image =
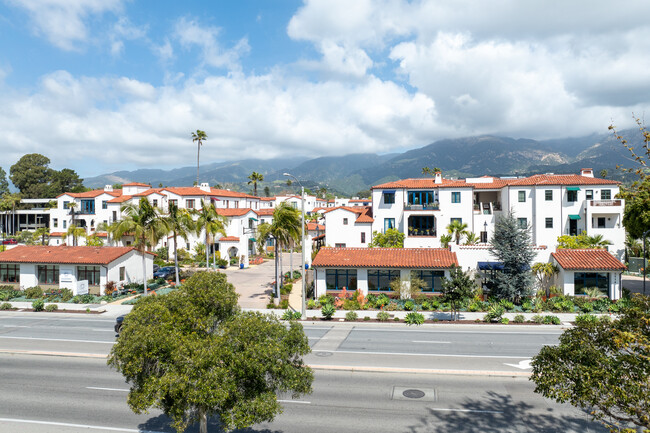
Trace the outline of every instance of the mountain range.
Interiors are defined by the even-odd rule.
[[[624,180],[624,176],[615,166],[632,167],[636,164],[628,151],[610,134],[595,134],[590,136],[537,141],[532,139],[503,137],[494,135],[485,135],[453,139],[443,139],[419,148],[400,153],[379,155],[368,153],[314,158],[249,159],[201,165],[200,177],[201,182],[250,193],[253,187],[248,184],[248,177],[253,171],[263,174],[265,179],[258,187],[260,195],[267,185],[273,195],[288,191],[296,191],[295,186],[288,188],[283,173],[288,172],[300,179],[305,188],[315,189],[324,186],[329,192],[340,195],[354,195],[360,191],[369,189],[372,185],[404,178],[423,177],[422,167],[440,168],[445,177],[467,177],[487,175],[500,176],[525,176],[538,173],[579,173],[580,168],[593,168],[596,175],[606,169],[608,178]],[[84,185],[91,188],[99,188],[109,184],[135,182],[149,183],[153,186],[190,186],[196,181],[196,167],[190,166],[170,170],[142,169],[131,171],[120,171],[85,179]],[[638,149],[642,144],[642,137],[638,130],[632,129],[620,132]]]

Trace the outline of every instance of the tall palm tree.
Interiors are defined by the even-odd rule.
[[[276,297],[279,297],[280,276],[278,274],[279,257],[283,246],[289,245],[292,240],[296,241],[300,239],[301,231],[301,216],[299,211],[283,201],[274,211],[273,216],[273,220],[271,224],[266,223],[262,224],[258,227],[258,248],[261,250],[268,239],[272,237],[274,241],[275,269],[276,283],[275,289]]]
[[[201,203],[201,209],[195,212],[198,217],[195,228],[197,235],[200,235],[205,229],[206,261],[206,268],[209,268],[209,238],[219,233],[225,236],[225,229],[227,222],[226,218],[218,213],[214,204],[215,203],[206,204],[202,198]]]
[[[612,245],[612,242],[603,238],[605,237],[601,234],[597,234],[593,236],[587,236],[586,239],[587,245],[588,243],[588,248],[603,248],[609,245]]]
[[[197,128],[197,131],[191,133],[192,138],[193,142],[197,142],[197,186],[199,186],[199,160],[200,148],[202,145],[204,140],[208,138],[206,133],[204,132],[206,131],[198,130]]]
[[[177,238],[180,237],[187,241],[190,232],[194,231],[194,222],[189,212],[184,209],[179,209],[177,205],[170,203],[168,210],[168,214],[163,218],[166,222],[168,229],[172,234],[174,242],[174,259],[175,265],[176,285],[179,286],[179,278]]]
[[[169,232],[166,223],[160,216],[157,208],[154,208],[149,202],[146,197],[141,197],[138,206],[130,203],[123,206],[121,210],[125,217],[116,223],[114,235],[117,240],[127,235],[134,235],[135,243],[135,247],[141,252],[142,258],[142,268],[144,284],[144,295],[147,296],[147,280],[145,260],[145,255],[147,247],[154,248],[159,240]]]
[[[86,236],[86,232],[85,228],[81,227],[77,227],[77,226],[73,224],[68,227],[68,229],[66,234],[67,238],[68,236],[72,236],[73,240],[73,246],[78,246],[78,238]]]
[[[258,173],[254,171],[253,171],[251,175],[248,176],[249,182],[248,180],[248,184],[253,184],[254,190],[254,196],[257,196],[257,186],[258,182],[263,182],[264,178],[263,174]]]
[[[36,229],[34,233],[34,238],[36,238],[40,237],[41,239],[41,245],[46,245],[49,243],[49,239],[50,231],[48,227],[42,227],[37,229]]]
[[[545,294],[547,298],[550,297],[550,288],[553,277],[558,274],[559,270],[553,263],[543,263],[539,262],[532,265],[532,270],[536,277],[541,288],[545,289]]]
[[[434,176],[435,174],[436,173],[441,171],[438,167],[434,167],[432,170],[430,167],[427,166],[422,168],[422,173],[423,175],[427,175]]]
[[[456,244],[458,245],[462,236],[466,236],[468,233],[467,229],[468,225],[458,220],[453,220],[447,227],[447,232],[454,237]]]

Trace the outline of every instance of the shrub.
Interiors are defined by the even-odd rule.
[[[282,319],[285,320],[293,320],[294,318],[294,312],[290,310],[286,310],[282,316]]]
[[[38,311],[43,311],[45,304],[44,300],[40,299],[36,299],[32,304],[32,308],[34,309],[34,311],[40,312]]]
[[[6,302],[1,304],[0,305],[0,310],[11,310],[13,308],[11,303]]]
[[[405,319],[405,323],[408,325],[422,325],[424,322],[424,316],[420,313],[415,312],[411,312],[406,315]]]
[[[369,316],[365,316],[363,320],[365,321],[369,321],[370,319],[370,317]]]
[[[543,319],[543,323],[546,324],[560,325],[561,323],[559,317],[551,315],[545,315]]]
[[[34,287],[27,288],[25,291],[25,297],[28,299],[37,299],[43,297],[43,292],[42,288],[38,286],[34,286]]]
[[[505,299],[501,299],[499,302],[500,305],[504,307],[505,310],[510,311],[514,309],[515,307],[514,303]]]
[[[310,309],[314,309],[318,308],[315,300],[311,299],[307,301],[307,308]]]
[[[322,307],[321,312],[322,316],[327,320],[331,320],[336,310],[334,306],[331,304],[326,304]]]
[[[383,294],[378,295],[375,302],[376,307],[379,308],[383,307],[389,304],[390,303],[390,299],[387,295]]]
[[[275,309],[276,307],[275,303],[273,302],[269,302],[266,307],[268,309]]]
[[[116,282],[114,281],[108,281],[106,282],[104,291],[106,295],[112,295],[112,294],[116,289]]]
[[[74,295],[73,294],[72,290],[65,288],[59,290],[60,294],[61,295],[59,295],[62,302],[66,302],[73,298]]]
[[[394,319],[392,319],[396,322],[399,322],[400,321],[399,317],[394,317]]]
[[[484,321],[489,322],[496,322],[500,321],[502,317],[505,312],[505,308],[499,304],[492,304],[488,309],[487,313],[484,317]]]
[[[280,291],[281,295],[289,295],[291,292],[293,288],[293,285],[291,284],[285,284],[285,285],[281,287]]]
[[[334,302],[334,297],[330,295],[321,295],[318,299],[318,301],[322,307],[323,306],[329,304],[333,304]]]
[[[581,314],[577,316],[576,315],[575,322],[576,325],[580,324],[595,323],[599,321],[598,317],[594,315],[590,314]]]
[[[531,321],[535,323],[542,324],[544,321],[544,317],[540,315],[536,315],[532,317]]]
[[[24,294],[20,291],[16,290],[14,290],[12,286],[0,286],[0,301],[8,301],[14,298],[17,298],[22,296]]]
[[[390,301],[386,307],[385,309],[388,311],[395,311],[399,309],[399,305],[398,303],[394,301]]]
[[[524,311],[527,312],[531,311],[533,309],[533,305],[530,299],[525,299],[527,300],[524,300],[521,306]]]
[[[348,321],[356,321],[358,317],[356,312],[354,311],[349,311],[346,313],[345,320]]]
[[[359,302],[355,299],[346,299],[343,301],[342,308],[345,310],[357,310],[361,308]]]
[[[377,320],[382,322],[387,321],[390,319],[390,314],[384,311],[382,311],[377,313]]]
[[[285,300],[281,300],[279,304],[279,308],[282,309],[288,309],[289,305],[289,302],[286,298]]]
[[[421,306],[422,310],[429,310],[431,308],[431,304],[427,300],[423,300],[425,301],[422,301]]]
[[[58,305],[54,304],[50,304],[45,307],[45,311],[49,312],[53,312],[58,310]]]
[[[516,315],[515,315],[512,321],[514,322],[512,323],[523,323],[525,322],[525,318],[522,314],[518,314]]]
[[[415,307],[415,302],[411,300],[409,300],[404,303],[404,309],[407,311],[414,311],[416,306]]]

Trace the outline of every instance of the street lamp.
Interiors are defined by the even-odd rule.
[[[304,187],[298,178],[289,173],[284,172],[283,175],[294,179],[300,184],[301,188],[301,253],[302,263],[301,268],[302,290],[301,317],[306,317],[306,301],[305,278],[305,265],[306,261],[305,256],[304,228],[305,224],[304,195]]]
[[[646,238],[650,230],[646,230],[643,234],[642,238],[643,246],[643,293],[645,296],[646,290]]]

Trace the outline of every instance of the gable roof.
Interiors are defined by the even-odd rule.
[[[252,209],[248,208],[216,208],[216,211],[218,215],[227,216],[225,217],[236,216],[243,216],[252,211]]]
[[[569,175],[542,174],[514,180],[509,184],[514,186],[537,185],[618,185],[620,182],[608,179],[596,178],[573,174]]]
[[[258,209],[253,211],[259,216],[273,216],[275,209]]]
[[[559,249],[550,255],[557,261],[559,266],[566,270],[626,270],[625,265],[615,258],[611,253],[604,249]]]
[[[118,189],[110,191],[106,191],[103,189],[96,189],[98,190],[84,191],[86,192],[76,193],[68,192],[60,194],[55,198],[58,198],[62,196],[67,195],[74,198],[94,198],[104,194],[110,195],[114,197],[118,197],[122,195],[122,190]]]
[[[325,214],[338,210],[344,210],[356,214],[357,218],[354,222],[363,223],[370,223],[374,222],[372,215],[372,207],[368,206],[336,206],[338,207],[329,208],[322,213]]]
[[[210,188],[210,191],[205,191],[198,187],[194,186],[192,187],[171,187],[163,188],[162,191],[167,191],[175,194],[181,196],[219,196],[223,197],[244,198],[252,198],[257,199],[259,198],[248,194],[232,191],[222,189]]]
[[[431,248],[338,248],[322,247],[312,262],[313,267],[373,268],[409,268],[430,269],[449,268],[453,265],[458,266],[458,261],[455,253],[447,249]]]
[[[80,246],[18,246],[9,250],[0,253],[0,263],[33,263],[56,264],[97,264],[106,265],[126,254],[136,250],[132,247],[102,247]]]
[[[125,186],[134,186],[147,187],[151,187],[151,185],[150,184],[135,182],[130,182],[132,183],[123,184],[123,188]]]

